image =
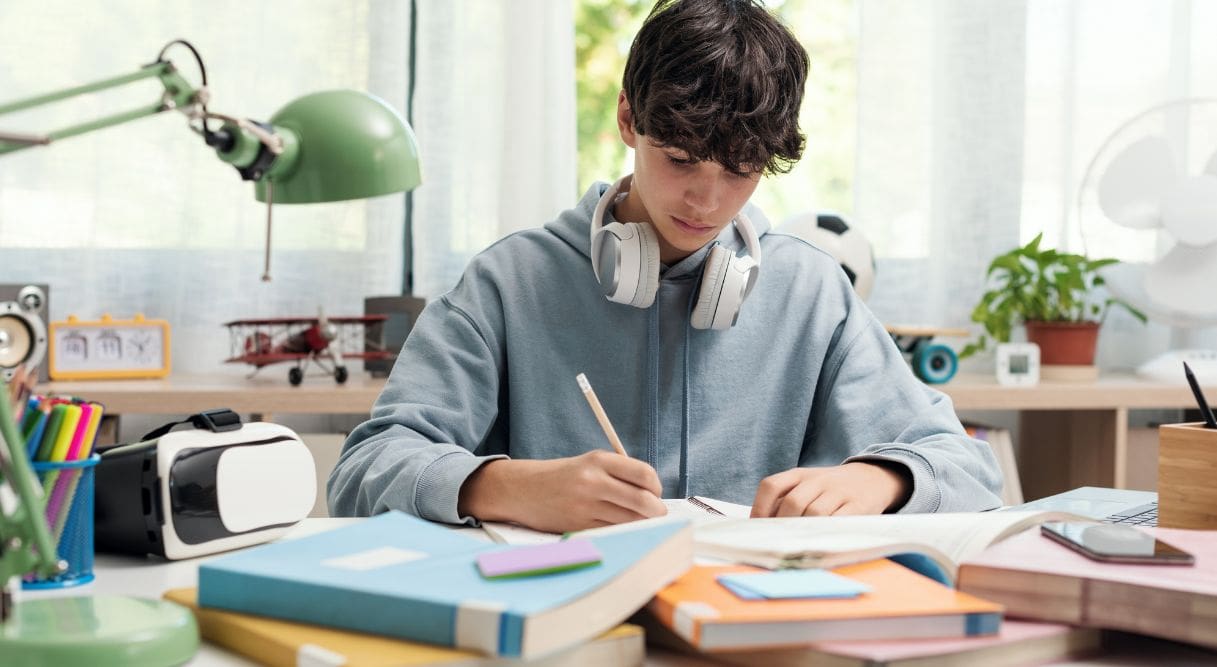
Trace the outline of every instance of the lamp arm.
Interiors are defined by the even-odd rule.
[[[32,572],[48,578],[58,574],[67,566],[59,561],[44,514],[44,498],[31,470],[24,447],[24,442],[15,423],[7,395],[0,398],[0,476],[16,492],[17,502],[14,508],[0,510],[0,587],[5,587],[0,605],[0,622],[6,620],[10,605],[6,584],[12,577]]]
[[[160,59],[133,73],[114,77],[1,105],[0,116],[65,100],[82,95],[114,88],[145,79],[158,78],[163,86],[162,98],[155,103],[116,113],[94,120],[52,131],[44,135],[32,135],[0,132],[0,155],[109,127],[124,123],[168,110],[179,109],[187,110],[205,102],[206,89],[194,87],[183,78],[171,61]]]

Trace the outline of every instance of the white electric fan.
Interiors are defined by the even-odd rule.
[[[1136,370],[1140,376],[1172,383],[1181,382],[1184,360],[1204,380],[1217,382],[1217,350],[1196,348],[1188,345],[1188,330],[1217,324],[1217,98],[1187,98],[1156,105],[1130,118],[1106,138],[1085,171],[1078,192],[1078,218],[1087,256],[1115,258],[1122,262],[1103,271],[1110,292],[1144,311],[1151,319],[1176,327],[1170,352],[1145,362]]]

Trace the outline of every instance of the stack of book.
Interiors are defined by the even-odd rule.
[[[1018,535],[963,562],[959,572],[959,588],[1005,604],[1009,616],[1124,631],[1217,648],[1217,532],[1158,528],[1139,528],[1196,556],[1194,566],[1098,563],[1053,542],[1033,531]]]
[[[921,665],[1024,664],[1074,657],[1101,650],[1102,630],[1114,630],[1193,644],[1201,648],[1167,646],[1188,661],[1205,648],[1217,648],[1217,532],[1152,528],[1143,530],[1196,556],[1194,567],[1097,563],[1050,540],[1032,528],[1047,521],[1085,520],[1066,513],[1007,511],[969,514],[722,520],[699,525],[695,535],[695,553],[768,568],[833,568],[832,572],[871,584],[870,599],[808,601],[768,601],[754,608],[713,584],[720,569],[697,566],[653,599],[645,625],[651,637],[685,650],[713,654],[716,660],[741,664],[805,665]],[[900,571],[893,560],[929,577],[918,581],[913,571]],[[994,623],[993,606],[1001,610],[1001,625]],[[1217,663],[1217,654],[1205,654],[1205,662]]]
[[[203,638],[268,664],[481,664],[500,657],[545,664],[641,664],[643,649],[641,629],[621,624],[659,590],[685,572],[692,563],[692,528],[688,522],[669,522],[587,539],[600,557],[595,565],[531,576],[489,578],[478,569],[479,555],[510,550],[514,547],[490,543],[395,511],[323,533],[259,546],[200,564],[198,589],[172,590],[167,597],[195,608]]]
[[[576,535],[594,545],[603,559],[595,566],[526,578],[488,578],[480,574],[476,562],[483,555],[515,546],[552,544],[563,538],[512,526],[488,532],[506,544],[492,544],[394,512],[324,534],[266,545],[200,565],[200,590],[172,591],[168,597],[195,609],[205,638],[268,664],[299,664],[304,659],[346,665],[499,664],[496,659],[522,660],[528,664],[640,665],[645,656],[642,625],[650,641],[732,664],[879,666],[886,665],[1032,664],[1100,650],[1101,628],[1122,630],[1217,647],[1217,559],[1210,533],[1159,530],[1164,538],[1200,556],[1194,568],[1099,565],[1042,538],[1033,527],[1043,522],[1079,518],[1056,511],[747,520],[740,507],[708,502],[678,503],[680,518],[650,520]],[[828,568],[827,578],[767,577],[763,586],[741,586],[742,576]],[[700,522],[691,514],[702,510],[713,517]]]

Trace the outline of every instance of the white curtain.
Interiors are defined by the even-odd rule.
[[[365,295],[401,293],[404,195],[394,195],[365,201],[276,207],[271,283],[261,282],[265,211],[246,184],[191,132],[180,114],[164,114],[0,157],[0,282],[49,282],[52,318],[146,315],[171,322],[174,372],[246,372],[240,368],[220,365],[230,349],[222,323],[231,319],[315,314],[320,306],[330,315],[361,314]],[[404,113],[407,87],[409,5],[389,0],[318,0],[303,4],[286,0],[168,3],[157,0],[114,0],[101,4],[47,0],[0,3],[0,104],[131,72],[154,60],[162,46],[176,37],[190,40],[202,52],[212,93],[211,111],[264,120],[297,96],[322,89],[349,88],[373,92]],[[153,81],[0,118],[0,130],[44,132],[159,100],[160,85]],[[167,54],[190,81],[198,82],[197,66],[186,49],[176,46]]]
[[[1075,206],[1083,170],[1106,136],[1139,111],[1174,98],[1217,95],[1217,3],[1182,0],[928,0],[914,3],[895,0],[860,0],[859,108],[855,222],[875,241],[879,255],[877,282],[870,304],[884,321],[957,326],[965,323],[982,290],[983,271],[992,258],[1043,231],[1046,244],[1082,252]],[[1098,363],[1105,368],[1131,368],[1179,341],[1165,324],[1143,325],[1115,310],[1101,334]],[[1194,331],[1191,344],[1217,347],[1217,337],[1212,328]]]
[[[414,293],[432,298],[453,287],[471,257],[510,232],[544,224],[577,200],[573,11],[571,2],[548,0],[418,0],[416,70],[413,118],[423,157],[423,184],[412,197]]]

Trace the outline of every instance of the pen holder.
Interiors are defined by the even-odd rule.
[[[1159,527],[1217,530],[1217,484],[1213,484],[1217,474],[1217,429],[1205,428],[1203,423],[1184,423],[1159,427],[1158,522]]]
[[[94,470],[101,457],[95,454],[86,459],[62,462],[33,462],[32,466],[40,481],[47,501],[45,514],[50,534],[59,558],[67,564],[67,569],[53,578],[29,577],[23,580],[23,589],[65,588],[85,584],[93,580],[94,540]]]

